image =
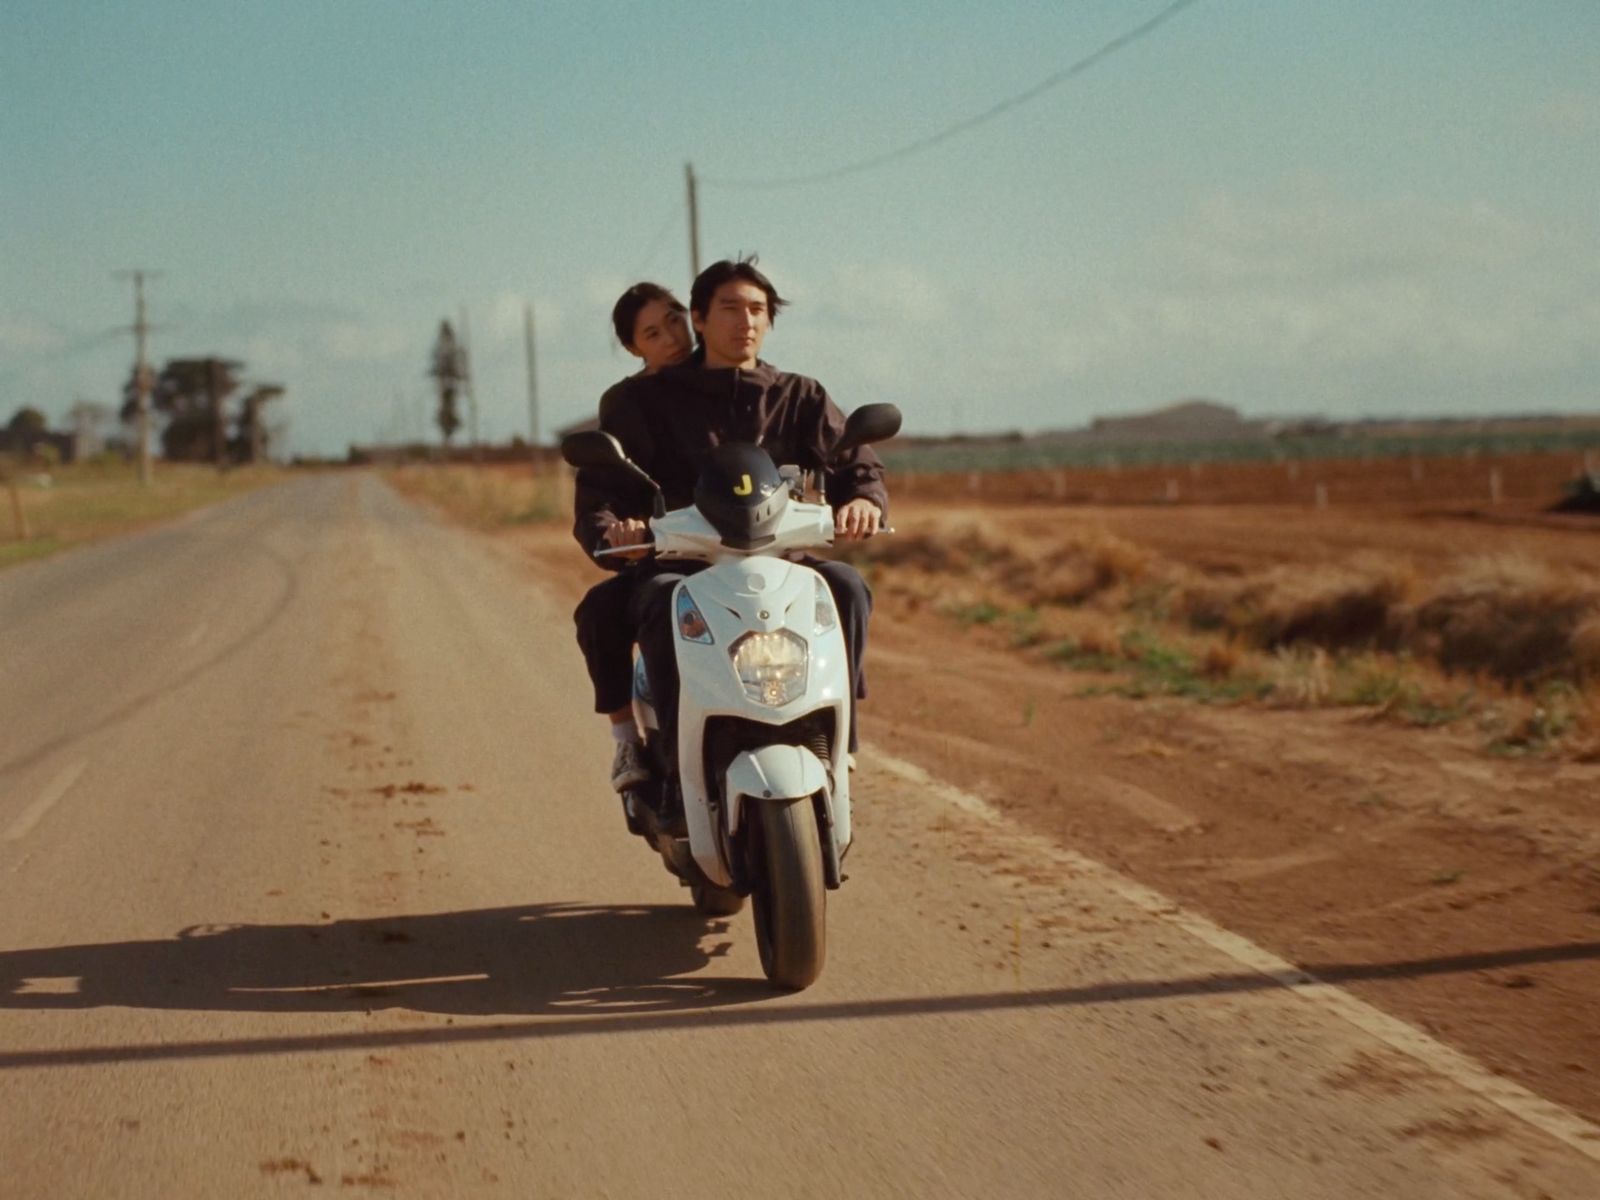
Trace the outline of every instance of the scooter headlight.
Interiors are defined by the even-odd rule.
[[[730,649],[733,664],[748,697],[758,703],[773,707],[780,707],[802,696],[807,688],[808,648],[804,640],[788,630],[744,634]]]

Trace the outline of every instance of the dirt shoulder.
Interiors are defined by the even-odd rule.
[[[1078,694],[1093,678],[968,642],[924,618],[889,622],[880,616],[870,657],[872,695],[862,717],[868,739],[983,797],[1015,818],[1165,893],[1454,1045],[1552,1099],[1600,1118],[1600,1019],[1592,999],[1600,988],[1600,826],[1594,821],[1600,766],[1485,759],[1472,740],[1447,731],[1403,729],[1348,711],[1273,711]]]
[[[874,615],[864,739],[982,796],[1017,820],[1144,882],[1425,1030],[1547,1097],[1600,1120],[1600,853],[1600,764],[1537,758],[1490,759],[1471,730],[1402,728],[1359,709],[1288,710],[1201,704],[1182,699],[1084,695],[1097,676],[1019,654],[993,629],[961,627],[929,606],[909,606],[890,597]],[[493,539],[557,595],[574,603],[599,574],[582,564],[565,529],[546,525],[503,532]]]

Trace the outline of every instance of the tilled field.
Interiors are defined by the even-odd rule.
[[[1263,504],[1328,511],[1351,505],[1395,505],[1460,512],[1465,507],[1520,515],[1552,505],[1577,476],[1600,466],[1600,454],[1591,449],[1562,452],[1474,453],[1429,456],[1289,458],[1277,461],[1104,465],[1099,467],[902,475],[895,479],[895,494],[920,500],[932,496],[983,502],[1069,503],[1103,505]]]

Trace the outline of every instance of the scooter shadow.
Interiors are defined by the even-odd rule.
[[[683,906],[619,906],[555,903],[519,907],[282,925],[200,925],[181,930],[172,938],[0,952],[0,1009],[69,1009],[102,1006],[252,1012],[332,1012],[399,1008],[448,1014],[507,1015],[651,1012],[720,1007],[774,997],[765,981],[697,975],[731,948],[730,918],[704,917]]]

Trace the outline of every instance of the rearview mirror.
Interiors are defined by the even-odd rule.
[[[564,460],[573,467],[620,470],[637,479],[653,492],[653,508],[656,516],[665,514],[664,498],[659,485],[639,466],[628,458],[618,439],[613,435],[597,429],[580,431],[570,434],[561,441],[561,452]]]
[[[859,407],[849,414],[842,436],[832,451],[834,459],[841,459],[863,445],[884,441],[894,437],[899,433],[903,417],[897,406],[889,403],[873,403]]]
[[[618,467],[626,465],[628,461],[620,443],[613,435],[599,430],[587,430],[573,433],[564,438],[561,444],[562,458],[573,467]]]

